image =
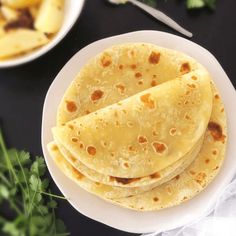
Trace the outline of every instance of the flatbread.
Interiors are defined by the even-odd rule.
[[[123,187],[140,187],[149,185],[154,186],[158,186],[168,181],[174,177],[179,174],[191,164],[194,160],[198,154],[201,148],[203,141],[203,136],[192,150],[179,160],[174,163],[166,168],[160,171],[148,176],[139,178],[120,178],[101,174],[98,172],[89,168],[77,159],[73,157],[73,155],[62,145],[58,141],[56,143],[61,153],[68,162],[76,169],[82,174],[91,180],[97,182],[108,185]]]
[[[170,80],[196,69],[204,68],[192,58],[180,52],[160,47],[152,44],[142,43],[128,43],[126,44],[116,45],[107,49],[100,54],[91,59],[80,71],[78,75],[73,81],[65,93],[58,109],[57,118],[57,125],[62,125],[69,121],[115,103],[144,90]]]
[[[75,157],[88,167],[103,174],[124,178],[137,178],[150,175],[159,171],[174,163],[188,153],[199,140],[204,133],[211,114],[212,106],[212,94],[210,84],[210,76],[206,70],[196,70],[178,78],[146,90],[119,102],[96,111],[85,116],[80,117],[70,122],[63,126],[53,128],[54,137]]]
[[[97,182],[95,182],[91,180],[85,176],[72,166],[64,157],[61,153],[56,143],[53,142],[48,144],[48,150],[55,162],[60,169],[65,175],[76,183],[82,188],[89,192],[94,194],[104,199],[108,200],[132,196],[145,192],[155,187],[155,184],[142,187],[126,188],[118,187],[107,185]]]
[[[126,198],[122,198],[115,201],[114,203],[118,204],[123,207],[141,211],[152,211],[177,205],[192,198],[205,189],[217,174],[224,161],[226,149],[227,137],[226,115],[224,110],[224,106],[217,90],[216,90],[212,84],[214,92],[213,109],[209,124],[205,134],[205,138],[200,153],[192,164],[181,174],[170,181],[148,192],[138,195]]]

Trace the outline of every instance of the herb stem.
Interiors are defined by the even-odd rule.
[[[1,130],[0,131],[0,146],[3,152],[8,168],[9,174],[12,181],[12,175],[13,175],[16,181],[19,185],[22,191],[25,193],[24,189],[18,178],[16,173],[14,169],[9,156],[5,145],[5,142],[4,142]]]
[[[28,216],[31,215],[32,208],[34,201],[37,191],[39,181],[38,180],[37,186],[34,192],[32,199],[31,199],[28,211]]]
[[[14,202],[12,199],[9,199],[10,206],[16,211],[18,215],[22,215],[23,213],[19,208]]]
[[[39,193],[49,196],[60,199],[62,199],[66,200],[67,198],[60,196],[49,193],[41,191]]]
[[[25,181],[28,196],[30,196],[28,181],[26,178],[25,172],[23,168],[19,159],[18,153],[16,152],[15,151],[16,158],[20,167],[24,180],[24,183]],[[24,199],[24,209],[26,213],[27,209],[26,211],[27,208],[25,198]],[[22,195],[24,195],[24,192],[22,192]]]
[[[11,184],[7,179],[2,173],[0,173],[0,177],[5,184],[9,187],[11,187]]]
[[[3,157],[4,155],[5,160],[8,170],[11,181],[12,181],[12,180],[13,176],[12,178],[11,167],[11,163],[9,158],[8,157],[8,156],[4,140],[3,141],[3,137],[1,129],[0,130],[0,146],[3,152]]]

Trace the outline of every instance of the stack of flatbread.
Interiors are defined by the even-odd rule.
[[[67,90],[58,108],[57,119],[57,126],[52,129],[54,141],[48,144],[48,150],[62,172],[84,189],[108,201],[130,209],[142,211],[152,211],[177,205],[195,196],[207,186],[219,171],[225,156],[226,140],[226,117],[221,98],[207,70],[191,57],[176,51],[144,43],[130,43],[111,47],[90,60],[81,70]]]

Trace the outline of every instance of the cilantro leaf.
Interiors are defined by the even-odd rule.
[[[31,167],[31,172],[37,175],[37,176],[41,176],[40,177],[44,175],[46,170],[46,166],[44,162],[44,159],[41,157],[36,157],[36,159],[33,163]]]
[[[4,198],[2,199],[7,199],[8,198],[10,194],[8,189],[5,185],[1,184],[0,185],[0,197]]]
[[[186,4],[188,9],[199,8],[201,8],[205,6],[204,0],[186,0]]]
[[[43,157],[36,157],[34,161],[32,161],[28,152],[23,151],[19,151],[16,149],[7,149],[0,129],[0,235],[9,236],[23,236],[27,235],[34,236],[44,236],[69,235],[66,231],[64,223],[60,220],[56,218],[54,209],[57,208],[57,202],[53,199],[57,198],[64,199],[63,197],[52,194],[49,188],[49,180],[43,177],[46,171],[46,166]],[[9,220],[2,217],[1,211],[3,202],[7,202],[10,210],[14,215],[13,219]]]

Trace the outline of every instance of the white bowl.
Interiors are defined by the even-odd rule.
[[[78,18],[82,10],[85,0],[65,0],[65,12],[63,24],[60,30],[52,40],[47,44],[37,49],[36,49],[32,52],[19,57],[3,61],[0,61],[0,68],[4,68],[16,66],[32,61],[46,53],[58,44],[66,35],[72,27]]]
[[[229,79],[224,71],[213,55],[200,46],[190,41],[180,37],[163,32],[153,31],[140,31],[112,37],[95,42],[79,51],[64,67],[57,76],[50,88],[47,94],[44,104],[42,126],[42,146],[46,162],[52,177],[59,188],[74,208],[88,217],[120,230],[136,233],[146,233],[155,231],[160,232],[175,228],[191,222],[209,213],[212,209],[217,198],[222,190],[231,180],[236,170],[235,159],[236,147],[234,143],[236,139],[236,110],[232,104],[236,103],[236,93]],[[89,59],[107,48],[115,44],[125,43],[126,42],[144,42],[151,43],[181,51],[191,56],[199,61],[208,69],[221,93],[225,106],[228,118],[228,136],[229,140],[227,150],[227,156],[220,172],[213,182],[202,192],[197,196],[191,200],[178,206],[153,212],[138,212],[122,208],[111,204],[83,190],[65,176],[57,167],[49,155],[46,146],[49,142],[53,140],[51,128],[56,125],[56,114],[58,105],[65,91],[80,69]]]

